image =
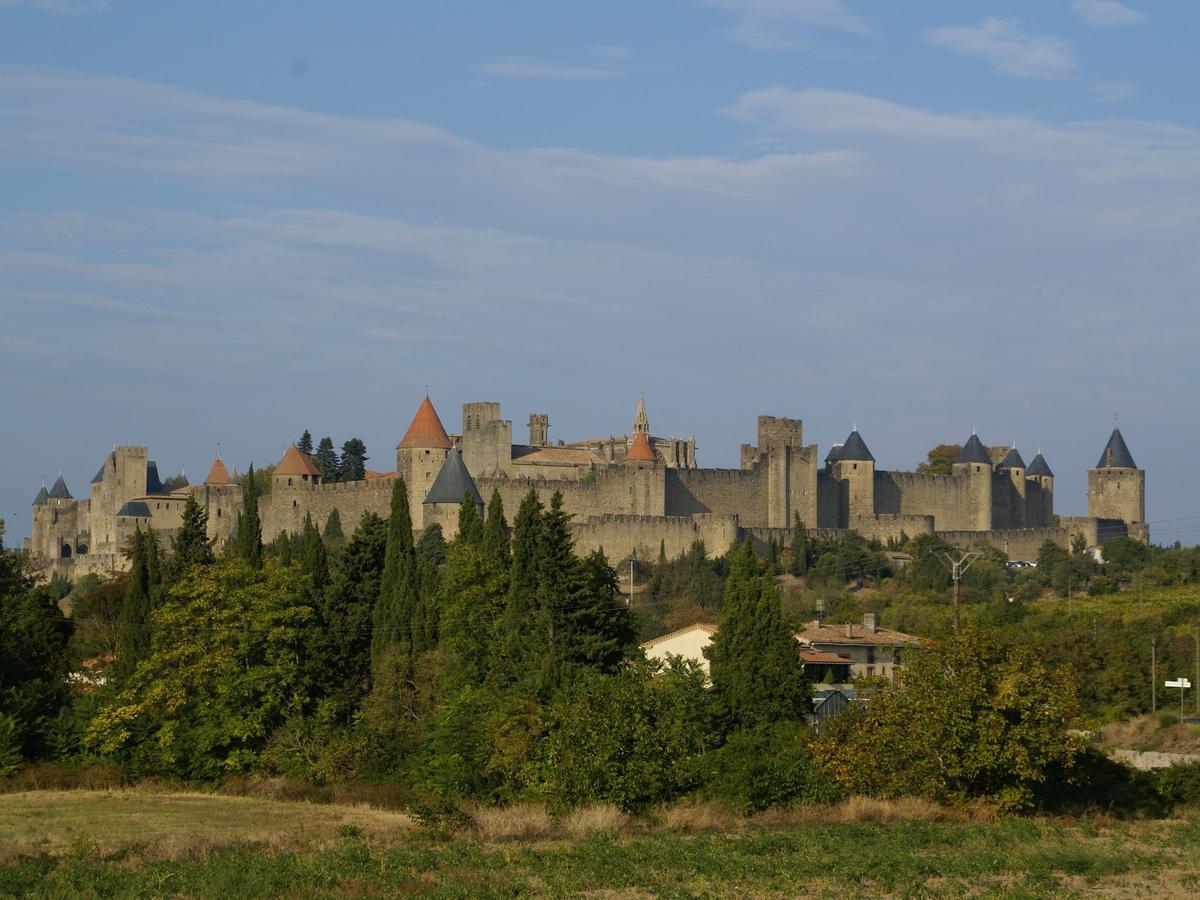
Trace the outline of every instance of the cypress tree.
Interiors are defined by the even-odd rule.
[[[333,548],[340,548],[345,541],[345,537],[340,519],[340,515],[336,507],[333,508],[328,517],[324,528],[323,535],[324,540]]]
[[[415,546],[417,572],[418,598],[414,613],[413,628],[413,653],[431,649],[436,646],[439,623],[439,612],[436,601],[441,569],[447,557],[447,547],[440,523],[431,523],[422,529]]]
[[[795,513],[793,523],[792,546],[792,560],[790,571],[793,576],[802,576],[807,571],[808,557],[808,540],[805,526],[798,513]]]
[[[294,561],[293,544],[290,534],[286,531],[282,531],[276,540],[276,544],[280,564],[285,567],[292,565]]]
[[[192,565],[205,565],[211,563],[214,558],[212,542],[207,535],[208,515],[192,494],[186,500],[182,515],[182,524],[172,540],[171,548],[172,553],[168,568],[169,581],[177,580]]]
[[[261,568],[263,560],[262,538],[257,501],[260,492],[252,463],[247,473],[244,485],[244,496],[243,509],[239,516],[237,526],[237,554],[254,568]]]
[[[322,483],[332,483],[340,480],[339,460],[331,438],[327,436],[319,441],[314,461],[321,472]]]
[[[511,564],[508,527],[504,517],[504,507],[498,489],[494,489],[487,507],[487,513],[483,535],[482,546],[485,556],[492,560],[501,570],[508,570]]]
[[[310,576],[313,594],[319,598],[329,579],[328,561],[325,546],[320,533],[312,521],[311,516],[306,513],[302,536],[302,550],[300,560],[303,571]]]
[[[310,458],[313,454],[313,440],[310,432],[306,428],[297,444],[297,448],[304,454]]]
[[[116,670],[118,679],[124,680],[132,674],[140,660],[146,656],[150,646],[148,620],[152,603],[152,584],[145,537],[136,525],[132,541],[131,567],[129,578],[118,621],[118,658]]]
[[[529,677],[538,638],[532,621],[537,585],[538,548],[543,507],[534,490],[530,489],[523,499],[515,518],[511,546],[511,560],[508,597],[497,624],[497,636],[493,648],[494,657],[489,676],[500,686],[512,686]]]
[[[397,476],[393,486],[385,556],[379,594],[373,613],[373,634],[371,646],[372,667],[374,671],[390,652],[403,648],[405,655],[411,654],[413,616],[418,601],[416,562],[407,490],[403,477]]]
[[[718,622],[718,631],[705,655],[709,658],[713,688],[732,725],[743,728],[755,728],[779,721],[803,721],[809,711],[809,689],[804,673],[798,644],[782,613],[778,588],[771,577],[765,576],[750,544],[746,542],[737,545],[732,551],[724,604]]]
[[[474,498],[470,492],[466,491],[460,506],[458,517],[458,530],[457,539],[474,546],[481,546],[483,539],[484,523],[479,514]]]

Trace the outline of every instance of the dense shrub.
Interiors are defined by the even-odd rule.
[[[751,731],[736,732],[719,748],[707,752],[694,760],[693,769],[698,785],[697,794],[704,799],[716,800],[740,813],[758,812],[775,806],[787,807],[798,803],[831,802],[840,798],[842,791],[831,781],[825,777],[813,760],[807,746],[810,731],[804,726],[793,723],[781,723]]]
[[[1200,805],[1200,762],[1174,765],[1157,771],[1159,791],[1169,803],[1194,806]]]

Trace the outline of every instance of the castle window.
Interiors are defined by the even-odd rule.
[[[297,501],[295,500],[293,500],[293,508],[296,508],[297,506]]]
[[[220,519],[222,511],[219,507],[216,511],[216,516]]]
[[[288,485],[289,487],[292,486],[292,480],[289,476],[288,481]]]
[[[857,463],[853,463],[852,465],[852,469],[857,470]]]

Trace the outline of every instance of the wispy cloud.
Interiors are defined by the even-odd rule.
[[[1124,82],[1101,82],[1091,86],[1092,102],[1099,104],[1111,104],[1127,102],[1134,99],[1137,94],[1136,89],[1131,84]]]
[[[842,0],[698,0],[702,5],[726,10],[735,17],[734,24],[723,32],[729,40],[757,50],[797,50],[814,51],[818,49],[810,34],[815,28],[861,35],[873,34],[873,30],[866,18],[848,9]]]
[[[1146,13],[1114,0],[1072,0],[1071,9],[1083,22],[1093,27],[1104,28],[1126,27],[1140,24],[1146,20]]]
[[[108,0],[0,0],[0,9],[9,8],[25,7],[44,12],[63,14],[70,14],[102,11],[108,8]]]
[[[926,32],[926,41],[965,56],[981,59],[991,64],[997,71],[1014,77],[1029,78],[1056,78],[1070,75],[1075,68],[1071,42],[1056,37],[1030,33],[1019,19],[987,18],[980,26],[954,26],[934,28]]]
[[[478,71],[490,75],[507,78],[575,81],[576,80],[590,80],[620,77],[625,73],[613,66],[563,64],[522,57],[509,57],[498,60],[482,63],[476,67]]]

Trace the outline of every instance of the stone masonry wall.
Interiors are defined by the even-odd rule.
[[[688,550],[696,540],[701,540],[710,556],[723,555],[738,537],[737,517],[726,515],[704,514],[684,517],[660,517],[605,515],[574,523],[572,527],[576,554],[583,555],[602,548],[611,564],[617,565],[631,556],[645,560],[657,560],[661,545],[669,559],[675,558]]]
[[[875,474],[875,506],[877,513],[923,516],[933,515],[937,530],[969,530],[974,523],[969,478],[952,475],[941,475],[877,470]]]
[[[684,516],[707,513],[735,514],[743,527],[769,526],[765,468],[759,464],[750,469],[737,470],[719,469],[669,469],[666,473],[666,513],[673,516]]]

